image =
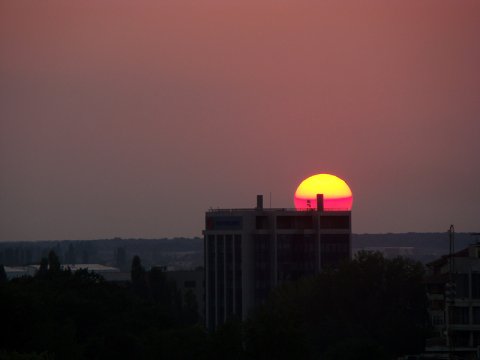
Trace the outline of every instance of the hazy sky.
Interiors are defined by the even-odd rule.
[[[354,193],[353,232],[446,231],[452,222],[459,231],[480,231],[480,1],[413,0],[409,1],[308,1],[304,0],[134,1],[12,1],[0,0],[0,240],[85,239],[116,237],[154,237],[201,236],[205,210],[211,207],[254,207],[256,194],[271,194],[273,207],[293,207],[293,193],[303,177],[327,171],[345,179]]]

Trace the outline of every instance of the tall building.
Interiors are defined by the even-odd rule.
[[[206,293],[206,324],[209,329],[213,330],[230,318],[245,319],[251,309],[265,301],[271,289],[284,282],[317,274],[324,268],[335,267],[341,262],[351,257],[351,211],[329,210],[323,208],[323,195],[317,195],[317,208],[300,210],[279,208],[263,208],[263,196],[257,195],[257,207],[250,209],[213,209],[206,213],[204,237]]]

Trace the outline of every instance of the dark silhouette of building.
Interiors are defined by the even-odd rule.
[[[208,328],[212,330],[230,318],[245,319],[249,310],[265,301],[271,289],[284,282],[314,275],[326,268],[335,267],[341,262],[349,259],[351,255],[351,211],[324,211],[323,206],[323,195],[318,195],[318,209],[301,210],[263,208],[263,197],[258,195],[256,209],[214,209],[207,211],[204,235],[205,258],[206,300],[206,323]]]
[[[427,340],[426,349],[427,353],[439,355],[456,355],[470,359],[477,358],[480,348],[480,244],[476,243],[450,256],[446,255],[428,264],[427,265],[427,282],[426,280],[429,313],[431,322],[433,326],[433,336]]]

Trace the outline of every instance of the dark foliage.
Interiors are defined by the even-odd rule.
[[[402,258],[387,260],[379,254],[361,253],[352,261],[344,264],[338,270],[325,272],[316,277],[286,284],[274,291],[266,304],[253,313],[250,319],[244,323],[233,320],[220,327],[214,334],[208,334],[198,323],[198,306],[191,293],[181,294],[167,278],[162,269],[144,270],[138,257],[132,264],[132,284],[126,287],[105,282],[102,277],[82,270],[73,273],[60,268],[52,253],[42,264],[36,276],[16,279],[0,284],[0,305],[3,334],[0,338],[0,360],[107,359],[236,359],[315,359],[334,360],[391,359],[399,355],[422,351],[426,330],[426,300],[422,283],[423,269],[421,264]]]
[[[266,359],[273,354],[273,358],[286,359],[295,357],[303,359],[315,358],[336,359],[389,359],[401,354],[422,352],[427,331],[426,299],[422,281],[424,271],[421,264],[404,258],[386,259],[380,254],[362,252],[353,261],[343,264],[338,270],[323,273],[317,277],[288,284],[276,290],[268,302],[246,324],[247,351],[257,358]]]
[[[53,360],[55,359],[53,355],[44,352],[44,353],[37,354],[39,353],[19,353],[15,351],[12,352],[0,351],[0,360]]]
[[[101,276],[82,270],[73,273],[69,270],[62,270],[57,266],[55,254],[49,254],[48,272],[39,272],[35,278],[27,277],[15,279],[0,286],[0,316],[3,329],[7,329],[0,338],[0,359],[154,359],[161,355],[167,358],[176,358],[168,355],[173,343],[190,345],[182,348],[177,358],[197,358],[196,354],[205,352],[206,343],[198,340],[207,336],[195,324],[185,322],[188,316],[183,314],[181,299],[176,311],[172,311],[175,300],[166,298],[176,295],[178,291],[163,292],[155,297],[149,295],[160,291],[148,288],[144,298],[134,290],[134,286],[127,287],[105,282]]]
[[[131,269],[131,280],[132,288],[135,293],[136,294],[141,297],[146,297],[148,293],[147,281],[147,277],[146,272],[141,263],[141,258],[137,255],[133,257]]]
[[[61,271],[61,267],[59,259],[55,252],[52,249],[49,253],[48,258],[48,272],[51,274],[55,274],[60,272]]]
[[[3,264],[0,264],[0,284],[7,282],[7,277],[4,266]]]
[[[46,278],[48,275],[48,259],[46,258],[42,258],[40,264],[39,270],[37,271],[36,276],[38,278]]]

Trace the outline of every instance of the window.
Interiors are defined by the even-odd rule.
[[[327,216],[322,216],[320,220],[320,225],[321,229],[349,229],[350,225],[350,220],[349,216],[339,216],[325,215]]]
[[[280,229],[289,229],[293,228],[293,217],[291,216],[278,216],[277,219],[277,228]]]
[[[187,288],[195,288],[196,286],[196,281],[192,280],[193,281],[185,281],[184,283],[184,287]]]
[[[471,344],[475,347],[476,347],[480,346],[480,332],[476,331],[474,331],[472,332],[473,338],[473,344]]]
[[[456,288],[456,297],[459,298],[468,298],[469,296],[469,291],[468,282],[469,284],[468,278],[468,274],[456,274],[455,278]]]
[[[468,324],[469,322],[469,308],[467,307],[454,306],[449,308],[449,312],[450,322],[452,324]]]
[[[472,298],[477,299],[479,299],[480,297],[480,273],[472,273],[472,294]]]
[[[432,316],[432,324],[435,325],[443,325],[444,323],[444,318],[443,314],[437,314]]]
[[[277,216],[277,228],[280,229],[314,229],[313,222],[313,216]]]
[[[349,259],[350,253],[350,234],[322,234],[321,237],[321,265],[323,268],[330,267],[334,267],[338,266],[341,262]]]
[[[257,216],[256,219],[256,228],[257,230],[264,229],[268,229],[269,224],[268,221],[268,217],[266,216]]]
[[[469,332],[465,331],[457,331],[452,334],[452,338],[453,344],[455,347],[465,347],[469,346]]]
[[[480,307],[473,307],[472,316],[472,320],[473,324],[480,324]]]

